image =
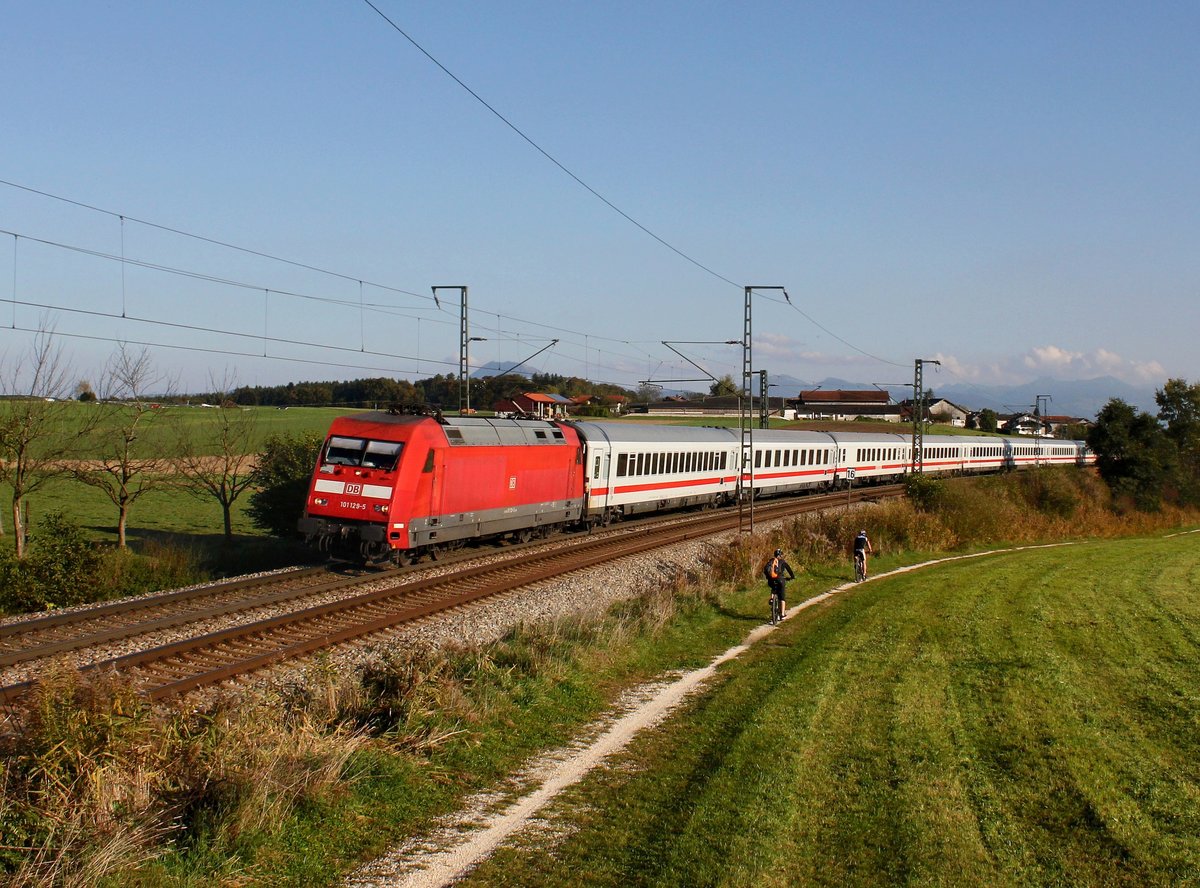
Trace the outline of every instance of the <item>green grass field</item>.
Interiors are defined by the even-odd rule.
[[[870,583],[800,615],[725,670],[707,694],[561,802],[551,830],[495,857],[463,884],[482,885],[1200,885],[1200,542],[1194,535],[1162,540],[1126,540],[1020,552],[965,561]],[[760,594],[750,593],[744,606],[761,609]]]
[[[219,505],[211,498],[196,498],[178,490],[160,489],[148,493],[131,507],[129,527],[130,544],[136,549],[141,541],[169,535],[186,537],[183,541],[205,542],[222,534],[222,517]],[[28,497],[27,506],[32,527],[49,512],[61,511],[82,527],[90,537],[103,542],[115,542],[117,510],[103,493],[64,474]],[[251,424],[250,442],[253,449],[260,449],[268,438],[277,435],[325,434],[333,418],[351,411],[339,408],[297,408],[282,410],[271,408],[247,408],[242,411]],[[161,415],[154,415],[139,435],[143,442],[168,453],[175,433],[172,424],[200,433],[215,420],[215,411],[198,407],[171,407]],[[261,534],[243,515],[249,497],[245,495],[235,505],[234,518],[235,533],[256,536]],[[3,525],[6,529],[11,521],[11,486],[0,483],[0,505],[3,509]],[[83,412],[95,408],[88,404],[71,404],[69,412],[83,421]],[[95,457],[97,451],[84,449],[75,455],[79,458]]]

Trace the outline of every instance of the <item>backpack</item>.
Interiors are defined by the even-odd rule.
[[[764,567],[764,575],[766,579],[771,580],[778,579],[780,574],[779,561],[779,557],[773,557],[768,561]]]

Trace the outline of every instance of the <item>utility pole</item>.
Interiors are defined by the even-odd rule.
[[[744,316],[742,344],[743,348],[742,401],[740,411],[740,464],[738,473],[739,533],[748,530],[752,534],[754,529],[754,496],[753,431],[751,419],[752,403],[751,383],[752,369],[752,293],[756,290],[780,290],[790,305],[790,299],[784,286],[745,286],[744,291]],[[749,503],[749,518],[748,529],[744,524],[744,506]]]
[[[916,473],[923,473],[923,455],[925,412],[925,391],[923,385],[923,364],[930,363],[941,366],[939,360],[917,358],[915,362],[912,446],[912,471]]]
[[[1048,394],[1039,394],[1035,396],[1034,414],[1038,424],[1037,431],[1036,464],[1040,465],[1042,452],[1041,440],[1043,431],[1045,427],[1045,409],[1041,406],[1044,400],[1047,404],[1053,398]]]
[[[760,391],[759,428],[764,429],[769,429],[769,415],[770,411],[768,393],[768,375],[766,370],[759,370]]]
[[[464,285],[438,285],[431,288],[436,303],[437,301],[437,291],[441,289],[457,289],[460,294],[460,326],[459,395],[459,414],[462,415],[470,410],[469,397],[469,344],[470,340],[468,324],[468,287]]]

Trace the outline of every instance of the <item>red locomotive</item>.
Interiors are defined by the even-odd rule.
[[[335,418],[316,467],[299,529],[309,543],[333,554],[374,563],[457,547],[467,540],[510,534],[522,540],[581,519],[584,499],[581,440],[572,428],[539,421],[455,417],[439,421],[429,417],[372,412]]]

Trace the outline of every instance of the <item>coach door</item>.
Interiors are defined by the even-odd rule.
[[[612,451],[608,445],[599,445],[595,442],[590,442],[586,451],[588,463],[587,468],[587,487],[589,494],[589,501],[587,505],[588,509],[604,509],[608,506],[612,491]]]

